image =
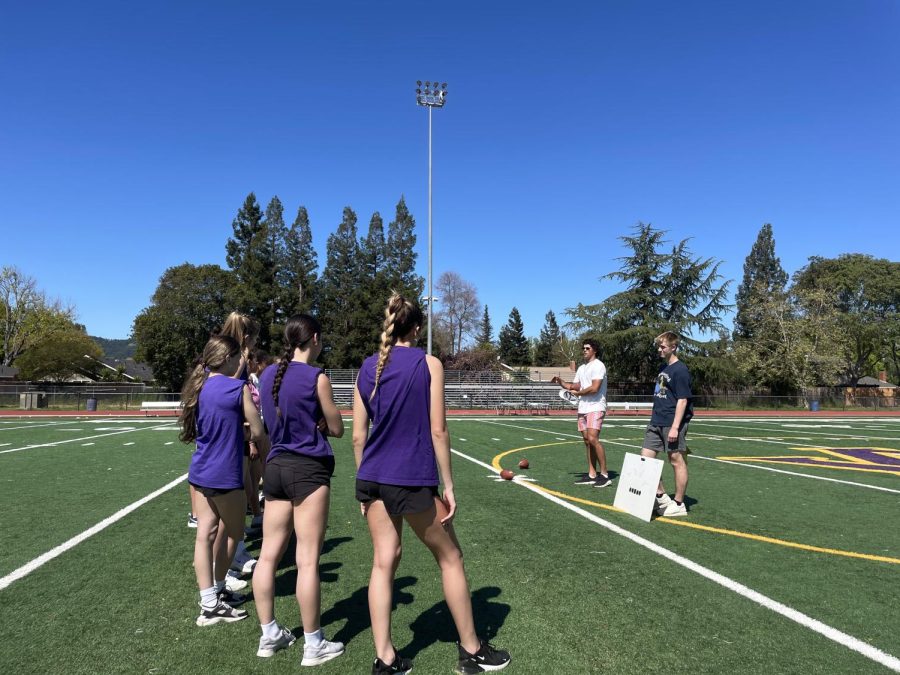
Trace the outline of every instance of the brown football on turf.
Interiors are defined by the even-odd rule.
[[[512,480],[512,479],[515,475],[511,470],[505,469],[500,472],[501,479],[502,478],[505,480]]]
[[[528,469],[530,465],[528,459],[523,458],[523,459],[519,461],[518,466],[521,469]]]

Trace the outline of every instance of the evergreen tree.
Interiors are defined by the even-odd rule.
[[[489,347],[493,346],[492,329],[493,331],[487,304],[484,308],[478,335],[476,339],[476,343],[478,347]]]
[[[391,292],[390,274],[387,268],[387,254],[383,223],[380,213],[376,211],[371,218],[366,238],[360,240],[360,252],[363,280],[360,290],[361,311],[365,316],[363,325],[371,327],[373,331],[377,329],[379,336],[384,319],[384,309]]]
[[[753,308],[759,306],[766,299],[783,296],[788,277],[775,253],[775,243],[771,224],[766,223],[762,227],[744,263],[742,281],[737,290],[736,297],[736,312],[733,335],[735,340],[755,338],[762,318],[754,313]]]
[[[415,226],[415,220],[408,210],[402,195],[396,207],[395,219],[388,224],[387,245],[385,255],[385,269],[387,273],[388,287],[399,292],[408,298],[416,300],[422,296],[424,285],[424,279],[415,272],[417,256],[414,249],[416,243]]]
[[[259,347],[270,350],[270,332],[274,317],[272,299],[276,295],[275,278],[275,253],[272,249],[267,227],[254,193],[250,192],[232,224],[234,236],[226,242],[226,261],[239,283],[234,289],[233,300],[234,309],[241,311],[255,318],[260,324]]]
[[[558,348],[562,337],[561,332],[554,313],[551,309],[545,316],[545,323],[540,332],[540,334],[535,346],[534,355],[534,366],[546,366],[561,365],[557,356]]]
[[[329,236],[326,249],[327,260],[320,282],[320,313],[324,320],[323,330],[327,333],[326,340],[331,349],[321,357],[327,366],[333,368],[358,368],[363,359],[377,348],[380,325],[372,326],[364,304],[366,299],[363,293],[364,275],[359,243],[357,239],[357,216],[350,207],[344,207],[342,220],[336,231]]]
[[[530,365],[530,351],[528,339],[524,336],[524,326],[518,309],[513,307],[506,325],[502,327],[499,333],[499,354],[502,362],[511,366],[525,366]]]
[[[317,275],[318,263],[317,254],[313,247],[312,236],[307,209],[300,205],[295,219],[285,237],[285,249],[286,259],[280,270],[278,285],[281,292],[280,306],[286,316],[304,312],[315,312],[317,304]]]
[[[566,311],[572,318],[571,326],[576,330],[596,335],[606,360],[617,364],[617,373],[641,381],[650,381],[658,371],[659,361],[653,342],[654,337],[665,330],[672,330],[682,335],[682,350],[688,354],[699,348],[699,343],[689,337],[693,332],[722,334],[725,330],[721,318],[730,307],[726,302],[729,282],[720,283],[722,278],[718,271],[721,264],[713,259],[694,257],[684,239],[668,252],[659,250],[665,243],[665,231],[655,229],[651,224],[638,223],[634,228],[634,235],[620,237],[632,253],[621,258],[622,268],[603,277],[617,280],[626,284],[626,289],[595,305],[580,304]]]
[[[280,283],[288,262],[286,244],[287,229],[283,218],[284,208],[278,196],[273,196],[266,208],[263,227],[267,241],[266,248],[272,259],[271,280],[269,300],[269,319],[271,323],[283,326],[289,316],[281,303],[282,289]],[[275,329],[273,325],[270,330]]]

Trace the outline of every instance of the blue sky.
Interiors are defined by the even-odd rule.
[[[510,2],[126,2],[7,3],[0,14],[0,265],[18,265],[50,295],[74,304],[90,334],[111,338],[128,337],[134,316],[147,305],[165,268],[186,262],[222,264],[234,214],[252,190],[263,206],[278,194],[289,223],[301,203],[308,208],[320,261],[345,204],[355,209],[363,233],[374,210],[389,220],[402,193],[417,220],[420,273],[427,272],[427,112],[414,104],[416,79],[448,81],[448,105],[434,115],[434,272],[453,270],[475,285],[498,330],[517,305],[529,335],[537,335],[549,308],[564,322],[566,307],[600,301],[620,288],[598,278],[617,269],[622,237],[640,220],[667,230],[672,241],[690,237],[694,253],[721,260],[724,277],[740,281],[744,260],[763,222],[772,223],[782,265],[792,274],[812,255],[831,257],[851,251],[896,259],[900,242],[900,4],[892,0],[845,2]]]

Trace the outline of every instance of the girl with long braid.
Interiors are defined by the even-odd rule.
[[[244,381],[237,377],[246,365],[239,343],[229,336],[213,336],[205,346],[200,360],[188,377],[182,391],[183,410],[180,419],[182,430],[179,438],[185,443],[196,441],[196,450],[192,456],[188,477],[197,494],[194,504],[197,527],[194,554],[195,573],[200,591],[200,614],[195,623],[200,626],[246,619],[247,612],[233,608],[234,598],[243,601],[242,596],[232,596],[225,587],[225,576],[234,556],[238,542],[243,539],[246,502],[243,485],[244,420],[249,423],[251,439],[262,445],[266,442],[263,424]],[[224,537],[217,538],[220,528],[224,529]]]
[[[353,445],[357,468],[356,494],[373,540],[374,558],[368,591],[369,609],[376,654],[372,669],[373,675],[410,672],[413,664],[396,653],[390,635],[393,581],[400,560],[403,520],[432,552],[440,568],[444,595],[459,636],[457,673],[475,673],[503,669],[510,661],[509,654],[479,639],[475,631],[470,594],[461,551],[452,523],[456,508],[444,398],[444,373],[440,361],[415,347],[424,320],[419,306],[394,292],[387,305],[379,352],[366,359],[360,370],[354,393],[353,418]],[[443,483],[443,495],[438,494],[439,473]]]
[[[322,351],[321,330],[319,322],[309,315],[297,315],[289,318],[284,331],[285,350],[278,364],[267,367],[260,377],[260,392],[263,414],[270,432],[271,446],[264,472],[264,492],[266,507],[264,511],[262,548],[253,578],[253,590],[262,631],[257,656],[268,658],[295,641],[291,632],[279,625],[274,616],[274,593],[275,573],[292,533],[296,534],[297,596],[305,638],[301,666],[319,665],[344,653],[344,644],[325,639],[320,622],[321,612],[319,562],[329,512],[330,484],[335,462],[327,436],[343,436],[343,422],[334,401],[330,380],[321,369],[311,365]]]

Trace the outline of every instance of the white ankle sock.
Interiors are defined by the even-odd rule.
[[[205,609],[213,609],[218,603],[218,595],[214,586],[209,588],[200,590],[200,600],[201,606]]]
[[[281,628],[278,624],[276,620],[274,620],[267,624],[261,624],[262,634],[267,638],[271,639],[275,639],[279,637],[281,633]]]
[[[319,645],[324,639],[324,634],[321,628],[316,631],[310,633],[304,632],[305,644],[315,647]]]

